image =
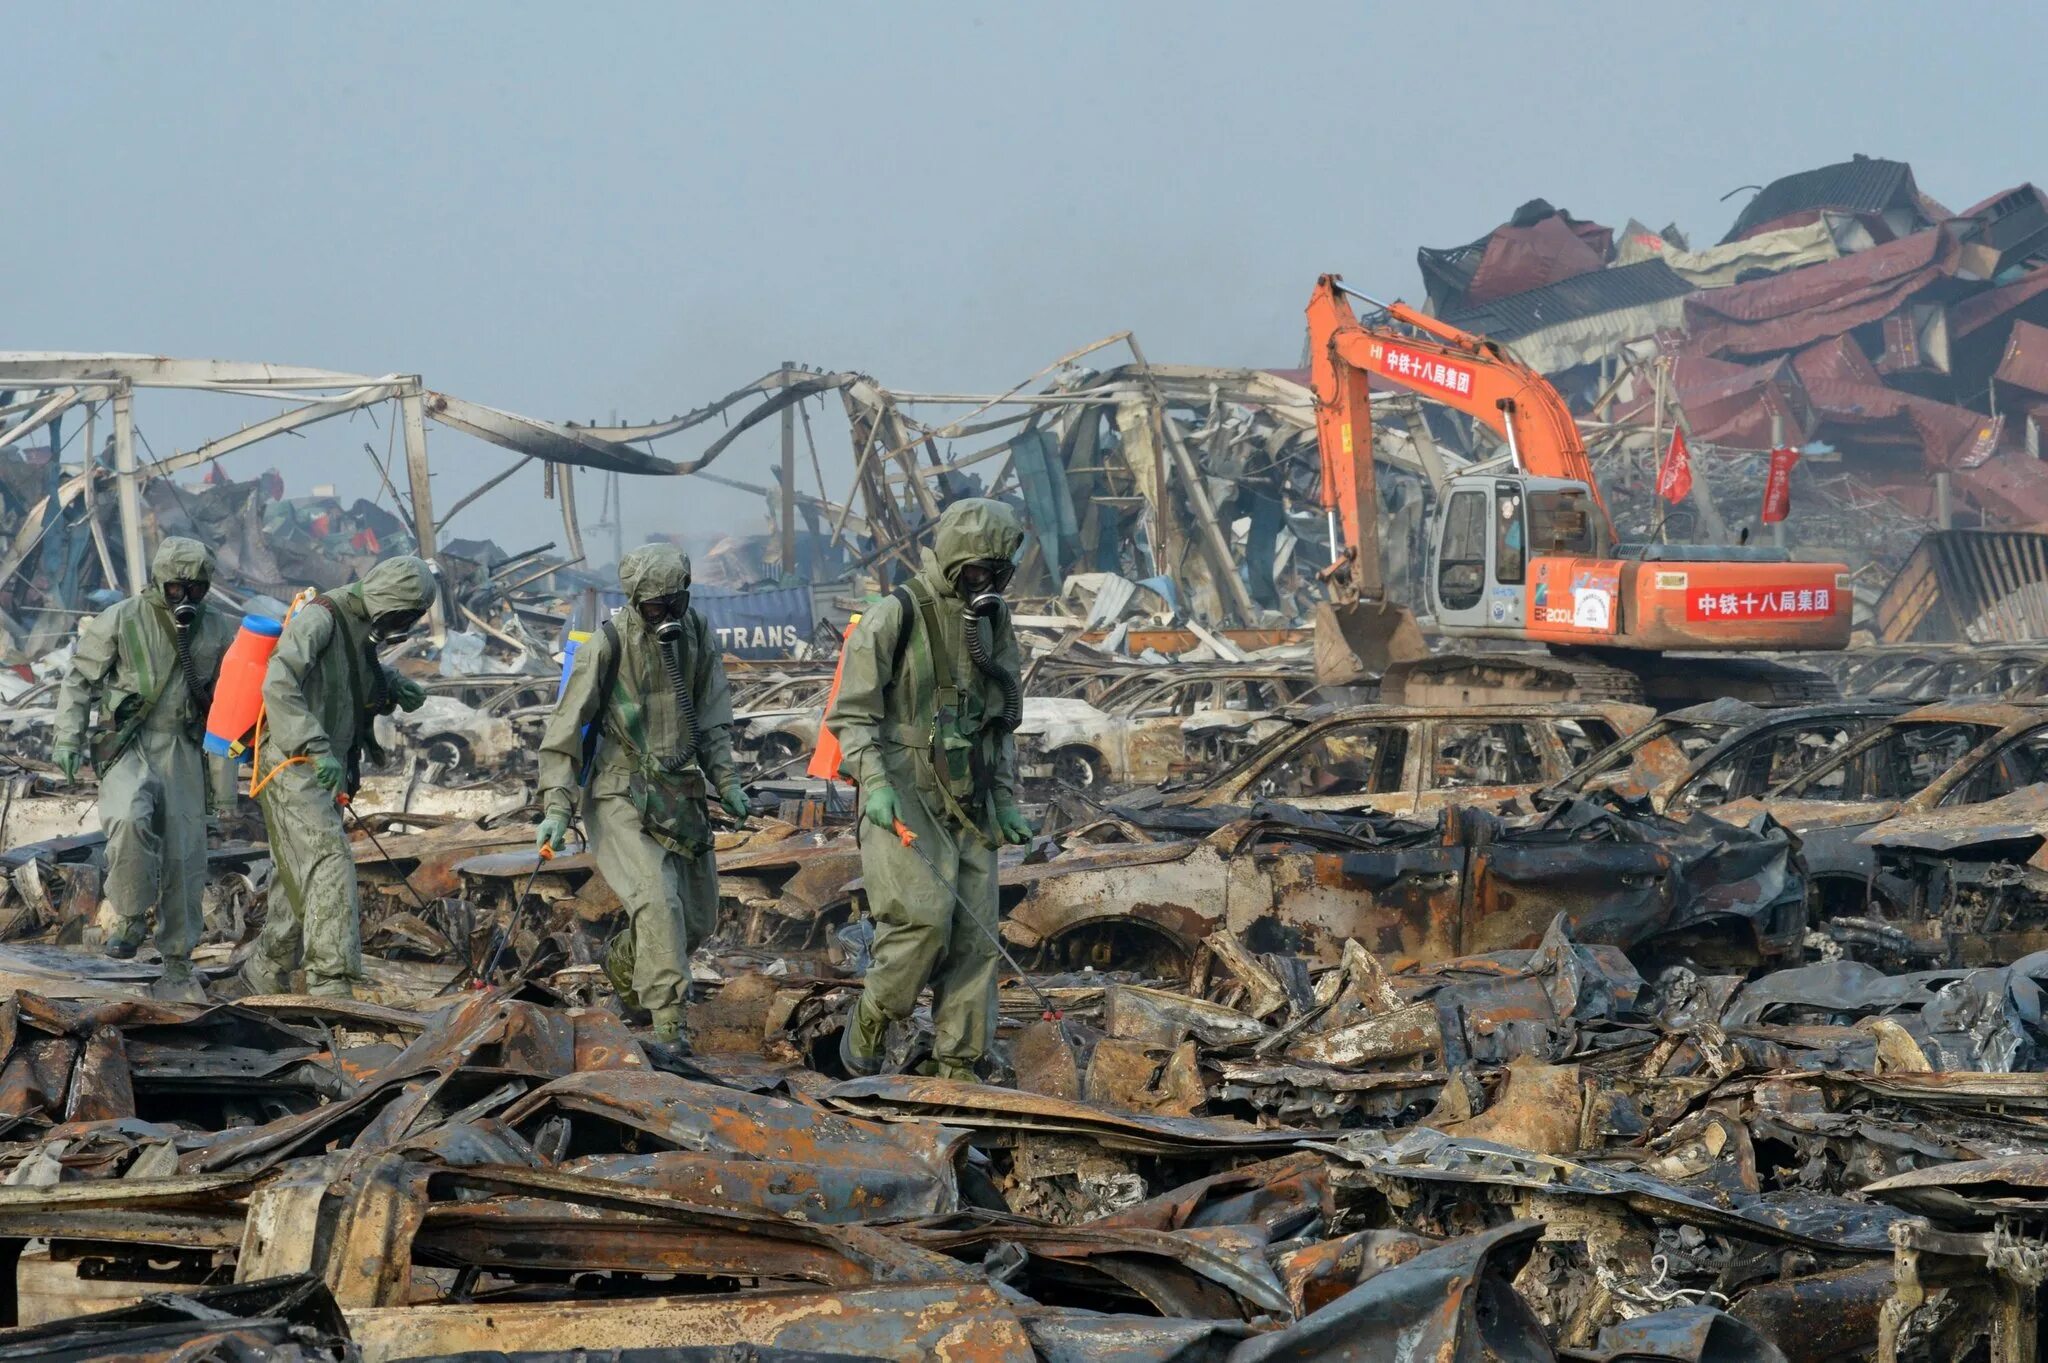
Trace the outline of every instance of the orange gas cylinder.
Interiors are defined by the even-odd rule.
[[[241,758],[247,756],[247,740],[263,707],[262,687],[268,663],[278,644],[283,625],[272,617],[245,614],[240,628],[223,659],[208,716],[203,747],[208,756]]]

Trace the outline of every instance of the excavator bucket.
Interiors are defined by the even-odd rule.
[[[1406,608],[1383,601],[1350,601],[1319,604],[1313,619],[1315,670],[1320,686],[1347,686],[1375,680],[1395,665],[1423,659],[1430,654],[1413,614]]]

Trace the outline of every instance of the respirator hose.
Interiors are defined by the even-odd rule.
[[[992,593],[984,593],[969,601],[964,616],[964,629],[967,651],[977,671],[997,684],[1003,692],[1003,709],[996,722],[1004,732],[1013,732],[1021,723],[1021,683],[995,662],[983,637],[983,625],[1003,609],[1001,598]]]
[[[190,646],[190,625],[180,620],[175,626],[175,644],[178,661],[192,702],[202,721],[206,718],[210,705],[210,695],[202,685]]]
[[[681,731],[680,750],[670,764],[677,769],[684,767],[695,757],[700,738],[694,705],[682,668],[679,642],[672,639],[659,640],[659,650],[674,698]]]

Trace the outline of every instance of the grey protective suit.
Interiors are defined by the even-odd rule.
[[[61,688],[54,745],[84,751],[91,713],[98,711],[93,754],[99,777],[99,812],[107,843],[103,900],[117,918],[108,938],[132,946],[143,938],[150,909],[157,913],[156,944],[166,964],[166,977],[190,978],[190,954],[201,936],[209,783],[201,743],[208,697],[193,697],[178,655],[178,631],[161,585],[170,581],[211,580],[215,560],[203,545],[186,537],[164,539],[153,556],[150,584],[141,595],[122,601],[85,623]],[[229,618],[202,602],[185,639],[200,686],[209,691],[236,627]]]
[[[697,722],[693,753],[657,638],[631,604],[612,618],[620,652],[614,686],[608,696],[598,694],[612,649],[601,629],[578,648],[565,689],[546,729],[540,756],[539,783],[546,814],[567,816],[575,809],[586,724],[600,724],[598,748],[583,808],[592,850],[604,879],[627,911],[632,937],[631,991],[660,1023],[664,1015],[679,1016],[690,980],[689,952],[717,927],[718,887],[707,798],[736,779],[730,748],[731,701],[721,655],[700,612],[689,610],[676,654]],[[672,546],[653,543],[627,553],[620,564],[620,579],[630,603],[640,603],[688,589],[690,561]]]
[[[415,556],[400,556],[378,562],[357,582],[304,607],[286,624],[264,681],[265,733],[256,760],[256,779],[269,778],[258,796],[277,873],[261,935],[243,967],[244,982],[259,993],[284,992],[303,957],[308,994],[349,997],[362,972],[360,902],[354,862],[336,795],[316,782],[311,758],[327,754],[341,762],[353,779],[376,715],[392,710],[395,678],[377,659],[371,621],[386,613],[424,611],[435,596],[429,565]]]
[[[878,1054],[888,1021],[908,1019],[925,985],[933,988],[934,1060],[945,1077],[970,1078],[993,1037],[996,1009],[996,954],[989,935],[997,930],[999,810],[1016,808],[1014,738],[989,722],[1003,707],[1003,689],[970,663],[956,574],[967,562],[1013,558],[1022,541],[1022,528],[1010,507],[988,499],[965,499],[946,507],[910,592],[933,603],[929,621],[942,637],[935,651],[918,604],[908,612],[893,593],[866,610],[845,644],[839,691],[827,723],[843,747],[842,771],[859,784],[864,801],[879,787],[892,787],[922,856],[864,815],[859,824],[863,878],[876,929],[864,991],[850,1024],[857,1053]],[[992,661],[1015,679],[1021,659],[1006,615],[983,625]],[[953,765],[973,773],[972,781],[948,780],[933,757],[937,748],[946,749]],[[980,923],[966,922],[955,892]]]

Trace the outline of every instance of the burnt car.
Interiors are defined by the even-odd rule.
[[[1807,930],[1806,885],[1789,833],[1765,818],[1741,830],[1702,818],[1679,822],[1572,799],[1536,819],[1508,819],[1482,808],[1450,803],[1424,816],[1312,811],[1270,803],[1244,808],[1115,804],[1099,824],[1074,830],[1054,857],[1004,868],[1004,938],[1046,969],[1132,971],[1155,979],[1187,975],[1203,946],[1234,954],[1222,931],[1253,952],[1294,953],[1333,963],[1361,947],[1396,969],[1479,951],[1534,948],[1560,918],[1575,940],[1628,948],[1647,964],[1679,961],[1741,969],[1798,956]]]
[[[1924,703],[1940,699],[2012,699],[2040,695],[2048,665],[2048,649],[2038,644],[1897,644],[1858,650],[1817,662],[1834,677],[1843,695],[1876,699],[1918,699]]]
[[[1289,713],[1286,728],[1222,773],[1202,783],[1156,796],[1164,804],[1191,807],[1246,806],[1270,800],[1306,810],[1407,812],[1436,808],[1447,803],[1505,800],[1533,793],[1653,718],[1647,707],[1617,703],[1564,703],[1455,707],[1371,706]]]
[[[1019,773],[1027,781],[1045,781],[1084,792],[1109,786],[1150,785],[1195,771],[1214,770],[1286,725],[1275,714],[1314,689],[1313,677],[1265,671],[1173,668],[1119,679],[1092,702],[1075,697],[1027,697],[1017,736]]]
[[[1874,851],[1863,835],[1889,820],[1984,804],[2048,779],[2048,706],[1994,702],[1929,704],[1905,712],[1760,797],[1732,801],[1711,812],[1731,822],[1741,822],[1761,808],[1799,835],[1823,917],[1896,910],[1907,896],[1906,888],[1880,877]]]
[[[2048,948],[2048,784],[2034,784],[1989,801],[1900,816],[1872,828],[1857,839],[1876,857],[1876,881],[1886,886],[1860,920],[1838,925],[1837,936],[1855,946],[1859,957],[1902,968],[1928,964],[1976,967],[2007,964]]]
[[[781,677],[749,689],[748,701],[743,709],[736,705],[731,732],[734,760],[743,769],[765,771],[781,767],[815,748],[831,683],[830,676]]]
[[[2048,657],[2039,647],[1987,647],[1979,646],[1919,659],[1903,660],[1886,675],[1872,682],[1865,693],[1874,698],[1907,698],[1988,699],[2005,697],[2024,687],[2038,695],[2039,678]]]
[[[1738,799],[1760,796],[1843,749],[1852,739],[1912,708],[1903,701],[1834,702],[1808,706],[1765,708],[1726,698],[1665,714],[1601,752],[1539,795],[1539,804],[1602,791],[1647,798],[1656,810],[1684,815]]]

